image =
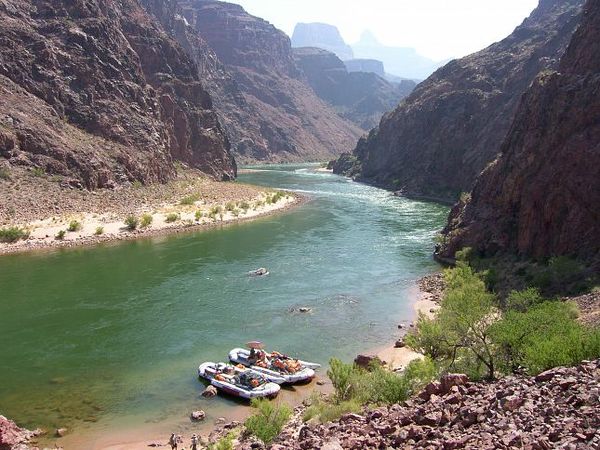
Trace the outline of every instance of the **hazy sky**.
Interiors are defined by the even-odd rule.
[[[336,25],[347,43],[355,43],[366,28],[373,31],[380,41],[387,45],[410,47],[416,48],[419,53],[436,60],[458,57],[471,53],[505,37],[537,6],[538,0],[227,0],[242,5],[249,13],[264,18],[291,36],[296,22],[322,22]]]

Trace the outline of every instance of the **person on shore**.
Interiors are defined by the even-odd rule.
[[[172,433],[169,439],[169,445],[170,445],[172,450],[177,450],[178,446],[178,439],[175,433]]]
[[[198,436],[195,434],[193,434],[191,440],[191,450],[197,450],[198,440]]]

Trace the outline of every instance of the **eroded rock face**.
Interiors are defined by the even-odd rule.
[[[310,85],[319,97],[334,106],[335,110],[342,116],[350,120],[363,129],[370,129],[378,123],[383,113],[389,111],[403,98],[409,95],[416,86],[414,81],[405,80],[400,83],[391,83],[372,72],[349,72],[344,63],[334,54],[322,49],[310,47],[294,48],[294,58],[306,76]]]
[[[144,182],[163,182],[175,176],[173,159],[184,161],[218,179],[228,179],[235,176],[235,165],[230,154],[227,140],[213,111],[210,97],[203,88],[197,67],[176,42],[168,37],[157,22],[147,15],[136,0],[124,0],[120,2],[43,0],[29,1],[4,0],[0,5],[0,155],[14,164],[37,166],[49,173],[80,179],[86,188],[111,187],[118,183],[138,180]]]
[[[470,190],[476,177],[496,156],[514,117],[520,98],[540,71],[555,68],[579,22],[583,0],[542,0],[538,8],[509,37],[477,53],[449,63],[420,84],[411,95],[400,104],[396,110],[384,116],[378,128],[371,131],[368,137],[360,140],[354,152],[360,163],[359,179],[413,195],[455,201],[460,192]]]
[[[542,73],[523,98],[511,129],[502,145],[502,154],[496,162],[483,173],[476,184],[469,201],[459,204],[453,209],[445,233],[447,237],[446,242],[438,251],[439,256],[452,258],[458,249],[469,245],[486,257],[501,252],[510,252],[536,258],[560,255],[569,255],[593,262],[600,263],[600,110],[600,2],[589,1],[582,24],[574,36],[557,72]]]
[[[304,75],[295,62],[289,38],[266,21],[249,15],[238,5],[214,1],[179,0],[179,6],[185,19],[203,38],[223,64],[223,69],[230,75],[228,79],[221,74],[214,77],[214,82],[207,84],[237,157],[240,162],[261,161],[299,161],[327,159],[351,148],[363,131],[351,122],[337,115],[334,108],[318,97],[309,85]]]

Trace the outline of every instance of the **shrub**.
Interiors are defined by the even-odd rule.
[[[250,204],[246,201],[242,201],[239,205],[239,206],[244,212],[245,214],[250,208]]]
[[[228,201],[230,202],[227,202],[225,207],[226,211],[228,211],[233,212],[236,207],[236,203],[232,201]]]
[[[17,227],[10,227],[6,228],[0,228],[0,242],[5,243],[13,243],[21,239],[25,240],[29,237],[29,233],[27,230]]]
[[[335,397],[338,402],[349,400],[352,395],[352,378],[356,373],[361,371],[361,369],[354,365],[344,363],[340,360],[336,358],[332,358],[329,363],[330,367],[327,372],[327,374],[331,381],[335,391]]]
[[[32,169],[32,175],[35,177],[44,177],[45,175],[45,171],[43,168],[39,167],[35,167],[33,168]]]
[[[180,215],[176,213],[169,213],[165,218],[165,222],[168,223],[173,223],[179,220],[180,219]]]
[[[5,180],[10,180],[11,178],[10,170],[6,167],[0,167],[0,179]]]
[[[276,203],[280,200],[286,196],[286,194],[281,191],[277,191],[272,197],[271,199],[272,203]]]
[[[276,404],[264,399],[253,399],[251,404],[258,411],[245,421],[245,426],[248,431],[257,437],[266,444],[270,444],[281,431],[284,425],[289,419],[292,413],[292,409],[286,404]]]
[[[233,442],[236,437],[235,433],[231,432],[225,436],[220,439],[215,443],[208,446],[208,450],[234,450]]]
[[[143,183],[139,180],[135,180],[132,184],[132,185],[135,189],[139,189],[143,187]]]
[[[195,213],[195,219],[196,221],[200,221],[202,218],[204,214],[202,210],[197,210]]]
[[[136,230],[139,224],[139,220],[136,216],[132,215],[129,215],[125,220],[125,225],[127,230],[132,231]]]
[[[75,220],[72,220],[69,224],[67,231],[72,232],[76,232],[81,230],[82,229],[82,225],[79,221]]]
[[[512,310],[521,312],[525,312],[532,307],[543,302],[544,300],[537,288],[528,288],[521,291],[512,291],[508,296],[506,300],[506,307],[508,310]]]
[[[181,205],[186,205],[191,206],[189,205],[194,205],[196,201],[198,201],[200,197],[196,194],[192,194],[194,195],[190,195],[183,198],[180,202]]]
[[[237,218],[237,216],[238,218],[241,212],[238,208],[235,208],[232,212],[233,216]]]
[[[56,240],[64,240],[64,239],[66,235],[66,231],[64,230],[60,230],[55,237]]]
[[[516,310],[508,311],[502,319],[495,324],[492,330],[493,336],[499,347],[500,358],[505,372],[511,372],[520,367],[525,367],[530,374],[535,374],[553,367],[574,365],[584,359],[593,359],[600,356],[599,330],[590,330],[576,321],[577,311],[573,304],[566,302],[550,302],[546,301],[533,306],[524,312]]]
[[[140,227],[142,228],[146,228],[150,226],[152,224],[153,220],[153,216],[151,214],[145,213],[147,214],[142,215],[140,222]]]
[[[95,235],[98,236],[103,234],[104,232],[104,227],[100,226],[98,226],[95,231]]]
[[[360,413],[362,408],[361,404],[356,400],[343,401],[339,403],[332,403],[320,398],[312,399],[312,404],[306,409],[303,415],[303,421],[308,421],[313,418],[317,418],[322,423],[338,420],[342,415],[349,413]]]

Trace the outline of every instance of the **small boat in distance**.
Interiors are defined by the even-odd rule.
[[[230,364],[222,363],[205,362],[198,367],[198,376],[207,380],[215,387],[219,390],[228,394],[246,399],[261,398],[266,397],[271,398],[275,398],[279,392],[280,386],[260,373],[245,367],[237,367]],[[278,382],[283,383],[284,379],[280,377]]]
[[[252,277],[260,277],[269,275],[270,272],[265,268],[259,268],[249,272],[248,271],[248,275]]]
[[[230,351],[229,358],[232,363],[240,364],[262,374],[268,379],[274,382],[280,378],[284,378],[284,383],[289,384],[312,380],[315,375],[315,369],[319,368],[320,364],[307,362],[295,359],[275,351],[267,353],[253,345],[251,350],[240,348],[236,348]],[[256,341],[251,344],[257,344]]]

